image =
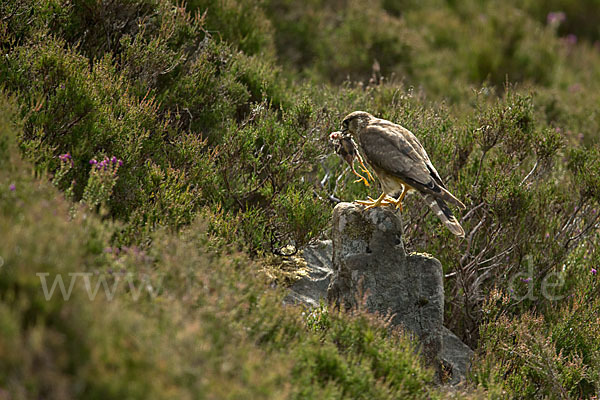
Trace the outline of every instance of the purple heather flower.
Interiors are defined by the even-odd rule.
[[[93,165],[97,164],[97,160],[95,159],[91,159],[89,162],[90,165]]]
[[[121,166],[123,165],[123,162],[120,158],[118,161],[118,165]]]
[[[111,159],[111,163],[116,164],[118,160],[117,159],[115,156],[112,156]]]
[[[12,183],[11,185],[10,183],[9,190],[14,192],[16,189],[16,187],[14,183]]]
[[[558,25],[566,20],[566,16],[564,12],[558,11],[560,12],[549,12],[547,15],[547,23],[550,25]]]
[[[591,268],[591,271],[592,275],[597,275],[597,269],[593,268]]]
[[[99,165],[99,169],[107,170],[109,165],[109,161],[108,159],[104,159]]]
[[[525,283],[528,283],[532,281],[533,279],[529,277],[527,278],[521,278],[521,281]]]
[[[567,44],[573,46],[571,45],[575,45],[577,42],[577,36],[574,34],[568,34],[564,39]]]

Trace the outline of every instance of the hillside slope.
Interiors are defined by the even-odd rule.
[[[479,352],[470,383],[495,392],[528,397],[590,397],[600,390],[600,341],[592,327],[598,323],[597,249],[600,189],[599,107],[600,54],[594,16],[600,12],[595,2],[543,1],[377,1],[366,9],[361,1],[193,0],[185,4],[164,0],[110,1],[10,0],[0,3],[0,81],[3,93],[3,143],[4,158],[2,200],[7,255],[18,248],[31,259],[18,270],[5,268],[19,259],[0,254],[5,262],[0,278],[7,282],[0,293],[12,342],[1,345],[16,360],[35,346],[21,344],[44,335],[46,311],[60,333],[49,333],[57,353],[37,357],[59,363],[71,397],[88,396],[96,368],[116,364],[139,380],[164,385],[151,392],[183,390],[195,397],[194,385],[236,386],[272,397],[282,394],[310,397],[327,392],[342,397],[364,392],[384,398],[405,391],[416,395],[430,376],[414,357],[403,353],[405,338],[388,342],[382,327],[339,315],[324,334],[294,312],[281,311],[276,295],[264,290],[262,270],[282,284],[295,275],[285,255],[328,233],[329,218],[336,201],[376,196],[378,188],[358,185],[328,144],[328,137],[348,112],[360,109],[404,125],[419,137],[451,191],[468,206],[460,221],[467,233],[465,241],[452,238],[416,197],[406,200],[404,216],[407,249],[436,255],[446,272],[446,319],[455,333]],[[185,300],[150,299],[141,309],[137,302],[122,307],[134,317],[112,317],[101,302],[40,303],[36,271],[73,271],[61,261],[63,255],[84,272],[114,270],[111,263],[131,263],[132,271],[157,274],[178,294],[183,277],[206,264],[203,280],[224,279],[223,286],[205,294],[216,324],[205,332],[219,332],[200,348],[219,349],[212,360],[225,360],[228,347],[247,349],[228,360],[252,371],[246,378],[220,371],[202,381],[194,364],[199,353],[183,351],[174,326],[205,329]],[[29,374],[27,365],[15,362],[2,368],[1,385],[45,396],[49,376]],[[246,291],[271,299],[263,315],[235,323],[248,310],[236,302]],[[394,363],[406,363],[416,379],[413,384],[372,360],[354,363],[354,357],[388,355]],[[169,356],[164,364],[161,357],[122,350],[141,344],[162,350]],[[354,334],[362,328],[379,332],[375,352],[359,344],[371,336]],[[273,327],[273,342],[245,331],[255,324]],[[272,358],[273,378],[261,373],[252,360]],[[140,343],[130,344],[126,332],[139,316]],[[116,384],[113,394],[125,389],[125,381],[109,374],[99,387]],[[208,251],[244,253],[237,264],[229,254],[205,260]],[[96,325],[79,318],[97,313],[109,322]],[[58,218],[44,211],[44,204],[56,202]],[[78,336],[73,354],[66,348],[70,335]],[[216,322],[220,310],[230,317],[221,328]],[[242,289],[232,283],[254,276]],[[306,364],[313,373],[293,375]],[[101,346],[85,344],[97,336]],[[114,333],[101,327],[117,323]],[[195,336],[183,333],[181,344]],[[167,318],[163,310],[180,310]],[[72,385],[81,373],[82,385]],[[307,359],[299,349],[310,348]],[[290,372],[296,380],[283,382]]]

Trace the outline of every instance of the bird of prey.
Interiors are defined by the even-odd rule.
[[[448,191],[438,173],[432,164],[426,152],[414,134],[404,127],[386,120],[380,119],[364,111],[356,111],[349,114],[343,119],[340,143],[345,143],[347,148],[345,152],[348,158],[352,157],[352,151],[348,143],[355,144],[359,151],[355,157],[361,156],[371,166],[379,180],[383,190],[381,195],[377,200],[356,201],[360,204],[366,205],[367,209],[383,205],[393,204],[398,208],[402,208],[402,201],[407,193],[412,190],[419,192],[433,211],[451,232],[461,238],[466,234],[448,206],[447,202],[464,209],[465,205]],[[400,191],[398,199],[391,197]]]

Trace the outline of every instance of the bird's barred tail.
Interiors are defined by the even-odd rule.
[[[466,236],[464,230],[455,217],[452,212],[443,199],[435,198],[434,196],[427,194],[424,195],[425,200],[429,206],[435,214],[446,226],[452,233],[460,237]]]

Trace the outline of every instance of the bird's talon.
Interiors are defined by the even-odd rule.
[[[363,161],[359,154],[358,160],[359,160],[360,167],[363,172],[367,174],[368,178],[373,181],[375,181],[375,180],[368,169],[366,167]]]
[[[364,205],[367,206],[372,204],[373,202],[366,200],[355,200],[354,202],[360,205]]]
[[[368,188],[370,185],[367,179],[357,172],[354,168],[354,166],[352,166],[352,171],[359,179],[354,181],[354,183],[363,182]]]
[[[369,206],[375,203],[375,200],[371,199],[373,198],[368,197],[367,200],[355,200],[354,202],[361,205],[368,206]]]
[[[364,177],[360,176],[361,177],[353,182],[356,183],[362,182],[368,187],[370,187],[370,185],[368,181]]]
[[[368,196],[368,200],[358,200],[354,202],[358,203],[358,204],[366,206],[364,210],[368,210],[385,204],[389,202],[384,198],[386,197],[385,193],[382,193],[382,194],[379,198],[375,200]]]
[[[365,207],[365,210],[369,210],[383,205],[383,203],[379,202],[380,203],[375,202]]]

